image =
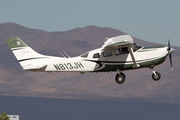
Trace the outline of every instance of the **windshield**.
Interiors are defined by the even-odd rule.
[[[141,48],[143,47],[141,45],[137,45],[135,42],[132,47],[134,52],[140,49]]]

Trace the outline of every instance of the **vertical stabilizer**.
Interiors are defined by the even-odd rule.
[[[13,37],[15,38],[12,38],[5,40],[11,49],[13,53],[17,59],[19,63],[20,63],[23,68],[23,69],[27,69],[34,68],[34,65],[38,63],[36,61],[37,59],[46,58],[46,56],[44,55],[42,55],[36,52],[25,43],[19,38],[17,37]]]
[[[25,47],[30,47],[24,43],[20,38],[16,37],[15,37],[13,38],[12,38],[5,40],[11,49]]]

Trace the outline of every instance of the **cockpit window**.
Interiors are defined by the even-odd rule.
[[[86,58],[87,58],[87,57],[89,53],[90,52],[87,52],[83,54],[82,53],[81,57]]]
[[[122,54],[130,53],[129,52],[127,47],[123,47],[125,48],[121,48],[122,52]]]
[[[134,52],[140,49],[141,48],[143,47],[141,45],[137,45],[135,42],[132,47],[133,47],[133,50]]]

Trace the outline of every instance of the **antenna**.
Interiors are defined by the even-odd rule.
[[[70,58],[70,57],[64,50],[63,52]]]
[[[65,58],[66,58],[60,51],[59,53]]]

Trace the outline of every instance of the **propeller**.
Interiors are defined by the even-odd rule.
[[[170,51],[171,51],[171,47],[169,39],[168,40],[168,50],[167,48],[169,57],[171,69],[173,72],[172,61],[172,57]]]

